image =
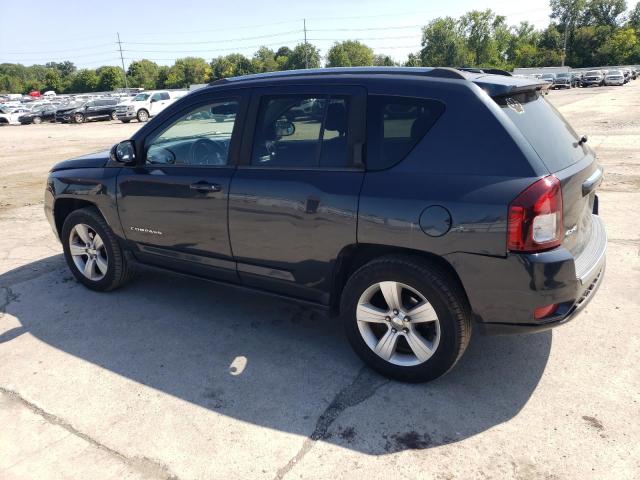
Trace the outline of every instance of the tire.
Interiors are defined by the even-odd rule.
[[[97,291],[108,291],[118,288],[127,282],[132,277],[132,271],[113,232],[97,209],[92,207],[72,211],[64,221],[61,237],[65,259],[72,273],[78,281],[88,288]],[[89,249],[89,253],[74,256],[72,252],[79,253],[87,243],[82,237],[86,235],[91,240],[101,239],[102,246],[95,244]],[[81,266],[88,264],[92,256],[96,258],[90,267],[80,270]],[[82,272],[89,271],[89,275]]]
[[[378,258],[368,263],[356,271],[349,279],[343,291],[341,302],[341,317],[347,337],[353,349],[367,365],[381,374],[396,380],[411,382],[423,382],[435,379],[449,371],[463,355],[471,335],[471,312],[464,292],[455,278],[440,266],[411,256],[395,255]],[[399,290],[387,285],[400,286],[400,310],[396,315],[382,291],[383,284],[386,292]],[[380,342],[384,338],[396,340],[391,348],[383,347],[391,342]],[[374,350],[382,345],[386,355],[377,354]],[[428,349],[420,350],[422,345],[429,345]],[[359,320],[374,318],[375,322]],[[421,316],[425,320],[420,322],[415,321]],[[417,306],[425,310],[419,313]],[[375,311],[373,315],[362,314]],[[364,310],[368,306],[374,309]]]
[[[83,114],[79,113],[77,113],[73,115],[73,122],[78,124],[83,123],[85,119]]]
[[[124,123],[130,123],[131,120],[129,119],[122,119],[121,122]]]
[[[33,124],[41,124],[42,122],[42,118],[37,116],[33,118],[32,121]]]
[[[114,121],[119,119],[118,118],[117,115],[115,111],[113,111],[110,116],[110,119]]]
[[[149,120],[149,114],[147,110],[143,109],[142,109],[138,111],[137,116],[137,120],[140,122],[145,122]]]

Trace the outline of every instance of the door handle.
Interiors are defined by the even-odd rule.
[[[221,185],[213,183],[205,182],[206,181],[201,181],[190,185],[189,189],[204,192],[219,192],[222,190]]]

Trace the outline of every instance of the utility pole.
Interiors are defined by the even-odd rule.
[[[122,45],[119,34],[119,32],[117,32],[117,42],[119,46],[119,50],[121,59],[125,82],[125,88],[129,89],[128,88],[128,84],[127,75],[125,68],[125,65],[123,56]]]
[[[303,19],[304,40],[305,56],[305,68],[307,69],[309,68],[308,61],[308,51],[307,38],[306,19]]]
[[[562,60],[561,66],[565,67],[566,52],[567,48],[567,44],[569,32],[569,20],[565,23],[564,42]]]

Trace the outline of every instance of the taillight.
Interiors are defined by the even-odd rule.
[[[562,195],[560,181],[554,176],[547,176],[535,182],[515,198],[509,205],[507,247],[510,251],[521,252],[538,252],[554,248],[561,244],[563,228],[562,208]]]

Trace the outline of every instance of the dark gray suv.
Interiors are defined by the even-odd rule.
[[[428,381],[450,370],[465,351],[473,326],[490,333],[538,332],[570,321],[591,298],[604,275],[606,232],[599,217],[596,190],[603,175],[585,136],[578,136],[542,94],[549,85],[535,80],[438,68],[352,68],[283,72],[228,79],[186,95],[112,150],[60,163],[49,174],[44,212],[62,243],[69,267],[79,282],[94,290],[109,291],[123,284],[140,264],[291,298],[341,316],[350,343],[363,360],[384,375],[408,381]]]

